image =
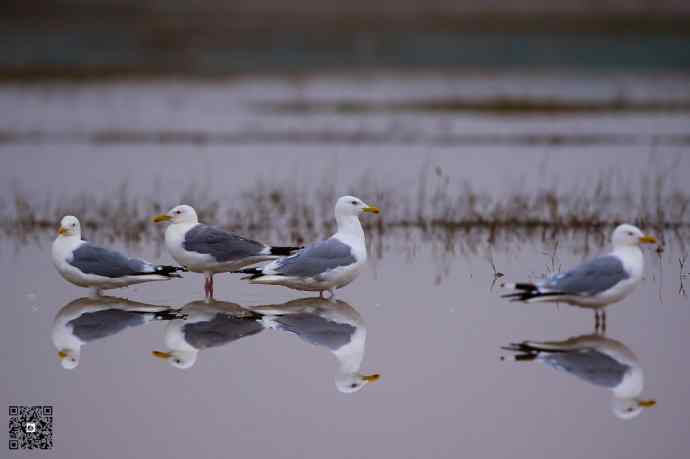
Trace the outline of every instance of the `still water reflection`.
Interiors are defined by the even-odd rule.
[[[79,365],[81,356],[82,347],[91,342],[105,338],[122,332],[130,328],[147,324],[156,319],[172,319],[180,316],[173,308],[165,306],[158,306],[112,297],[83,297],[70,302],[59,310],[55,318],[52,333],[52,341],[58,352],[58,356],[63,367],[67,369],[74,369]]]
[[[163,336],[167,351],[153,350],[152,355],[179,369],[188,369],[194,366],[201,351],[230,344],[240,339],[258,334],[265,330],[289,333],[312,345],[324,348],[331,352],[337,360],[335,383],[338,390],[344,393],[357,392],[370,382],[375,382],[381,377],[377,374],[362,374],[360,369],[364,356],[367,331],[362,317],[354,307],[345,302],[308,297],[281,304],[244,307],[234,303],[219,301],[192,301],[179,310],[169,306],[156,306],[113,297],[85,297],[73,301],[64,306],[55,317],[52,339],[62,365],[65,369],[74,369],[79,365],[82,347],[87,344],[157,320],[168,322]]]
[[[636,355],[622,342],[597,334],[587,334],[558,341],[525,341],[518,343],[512,343],[502,349],[514,352],[513,359],[518,362],[539,362],[556,370],[567,373],[589,384],[609,389],[612,393],[611,409],[614,415],[621,419],[631,419],[638,416],[644,409],[655,406],[656,401],[641,398],[644,386],[643,370]]]

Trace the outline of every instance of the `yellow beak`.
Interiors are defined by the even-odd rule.
[[[654,400],[642,400],[638,402],[638,405],[643,408],[650,408],[655,406],[656,405],[656,401]]]
[[[657,243],[657,239],[654,237],[649,235],[645,235],[639,239],[639,242],[643,244],[655,244]]]
[[[152,355],[160,359],[166,360],[171,357],[171,353],[167,352],[156,351],[152,351]]]
[[[63,227],[60,227],[58,230],[58,234],[61,235],[65,235],[67,233],[67,229]]]
[[[371,374],[373,375],[368,375],[362,376],[362,379],[367,382],[374,382],[379,380],[380,379],[380,375],[378,374]]]
[[[59,360],[61,361],[69,355],[66,352],[60,351],[58,353]]]
[[[155,223],[159,223],[169,221],[173,220],[171,219],[173,218],[166,214],[161,214],[156,216],[151,220]]]
[[[369,212],[374,214],[378,214],[380,213],[380,209],[376,207],[372,206],[362,208],[363,212]]]

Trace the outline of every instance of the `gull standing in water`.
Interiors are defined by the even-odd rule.
[[[279,305],[256,306],[250,309],[263,315],[262,321],[266,327],[295,334],[308,343],[325,348],[331,351],[338,361],[338,369],[335,381],[338,391],[346,393],[357,392],[367,384],[379,380],[380,374],[362,374],[360,369],[364,355],[367,332],[363,319],[354,307],[342,301],[334,301],[317,298],[306,298]]]
[[[96,298],[86,297],[75,300],[64,306],[55,317],[51,336],[54,345],[58,352],[58,357],[64,369],[73,369],[77,367],[80,361],[81,349],[85,344],[117,334],[127,329],[143,325],[153,320],[170,320],[183,317],[177,310],[167,306],[158,306],[135,302],[120,298],[100,296]]]
[[[337,200],[335,207],[335,215],[338,231],[330,238],[306,247],[293,256],[278,259],[262,267],[245,269],[237,272],[248,274],[246,278],[252,283],[259,284],[280,285],[298,290],[309,291],[318,291],[323,298],[323,291],[328,291],[330,298],[334,298],[334,290],[347,285],[355,279],[367,261],[367,253],[364,232],[358,217],[363,212],[378,214],[380,209],[368,205],[358,198],[351,196],[343,196]]]
[[[196,212],[190,205],[178,205],[168,212],[154,217],[153,221],[157,223],[164,222],[170,222],[165,231],[165,244],[168,251],[175,261],[191,271],[205,274],[205,294],[207,298],[213,298],[213,277],[215,273],[230,272],[264,261],[273,260],[280,256],[290,255],[301,247],[287,247],[271,246],[232,234],[220,228],[200,223]]]
[[[607,255],[595,258],[567,272],[554,275],[540,282],[530,283],[504,284],[508,288],[513,288],[520,291],[502,296],[511,300],[529,303],[538,302],[561,302],[585,308],[595,309],[597,326],[601,320],[605,328],[605,313],[602,309],[611,304],[620,301],[631,293],[640,282],[643,276],[644,258],[639,244],[653,243],[657,242],[654,237],[643,234],[639,228],[628,224],[622,224],[615,229],[612,235],[613,251]]]
[[[513,358],[517,361],[539,361],[550,367],[573,375],[593,385],[609,388],[612,393],[612,402],[611,409],[614,415],[621,419],[630,419],[639,415],[643,409],[655,406],[655,400],[647,400],[640,397],[644,387],[643,371],[635,354],[621,342],[610,339],[598,334],[574,337],[563,341],[543,342],[528,341],[513,344],[502,348],[517,353]]]
[[[80,287],[92,288],[95,295],[100,295],[102,290],[118,288],[145,282],[170,280],[175,277],[181,277],[177,272],[186,270],[179,267],[152,264],[143,260],[130,258],[118,252],[97,246],[81,239],[81,229],[79,220],[73,216],[66,216],[62,218],[58,234],[52,246],[52,258],[55,266],[64,279]]]

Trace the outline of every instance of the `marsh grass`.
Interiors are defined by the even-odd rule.
[[[384,238],[391,233],[403,241],[432,242],[438,251],[449,253],[476,253],[483,247],[537,240],[552,244],[565,237],[578,241],[577,248],[585,253],[608,243],[610,230],[619,223],[629,222],[655,234],[663,246],[674,241],[684,251],[690,228],[690,194],[674,188],[668,179],[670,170],[639,180],[634,191],[602,174],[594,184],[564,192],[554,186],[532,191],[517,190],[498,195],[478,190],[468,181],[456,182],[439,167],[428,166],[421,170],[415,186],[411,190],[382,185],[372,174],[365,174],[355,181],[349,191],[382,208],[382,215],[362,218],[375,254],[381,256],[384,251]],[[26,242],[54,231],[63,215],[71,214],[80,217],[86,238],[102,241],[124,240],[128,244],[162,240],[162,228],[151,223],[151,217],[178,203],[188,203],[196,208],[201,221],[211,222],[234,232],[275,243],[307,243],[332,233],[335,228],[332,211],[338,192],[333,184],[326,180],[311,186],[291,181],[280,183],[261,181],[228,197],[217,195],[207,187],[191,186],[175,196],[158,192],[162,197],[140,196],[133,194],[125,182],[107,195],[98,196],[87,192],[69,196],[39,198],[16,188],[12,202],[0,201],[0,234],[4,237]]]

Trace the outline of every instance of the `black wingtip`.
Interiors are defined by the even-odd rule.
[[[155,268],[156,275],[157,274],[168,277],[175,277],[180,278],[181,276],[176,272],[188,272],[188,269],[184,267],[160,265]]]
[[[535,284],[529,283],[517,283],[513,286],[516,290],[535,291],[537,290],[537,286]]]
[[[254,279],[262,276],[263,274],[261,268],[246,268],[244,269],[239,270],[235,271],[232,271],[232,273],[237,274],[244,274],[248,276],[241,279]]]
[[[188,318],[188,314],[184,313],[179,310],[168,310],[164,311],[160,311],[154,314],[154,318],[157,320],[184,320]]]
[[[302,249],[304,247],[281,246],[271,246],[270,249],[270,254],[278,256],[287,256],[291,255],[295,252]]]

